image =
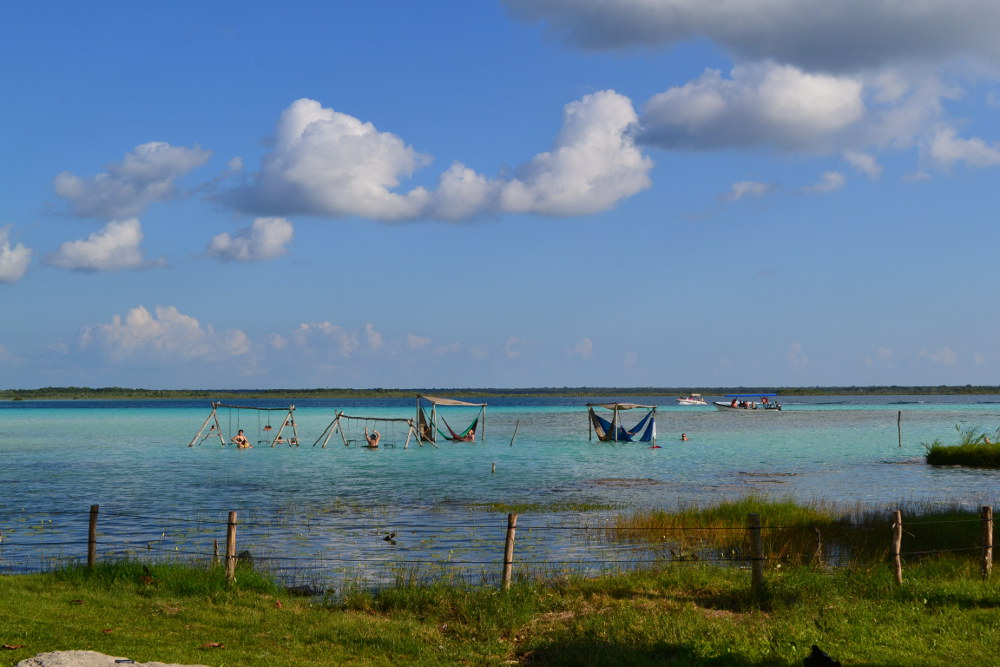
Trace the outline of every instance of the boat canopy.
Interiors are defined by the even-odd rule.
[[[728,394],[724,396],[727,398],[733,398],[756,397],[773,397],[779,395],[776,393],[745,393],[743,394]]]

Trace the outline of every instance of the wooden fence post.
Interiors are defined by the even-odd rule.
[[[236,549],[236,535],[237,511],[230,511],[228,520],[227,529],[226,560],[226,578],[227,582],[232,583],[235,579],[235,571],[237,558]]]
[[[897,510],[893,513],[893,530],[892,547],[893,565],[895,582],[898,586],[902,584],[901,549],[902,534],[903,532],[901,515],[901,511]]]
[[[989,578],[992,569],[993,551],[993,512],[991,506],[983,506],[981,514],[983,550],[981,569],[982,578],[985,579]]]
[[[96,543],[97,525],[99,506],[95,504],[90,507],[88,540],[87,561],[87,568],[92,570],[96,561]]]
[[[751,578],[751,588],[754,595],[759,596],[763,594],[765,588],[763,571],[764,565],[764,561],[762,540],[760,519],[759,514],[752,513],[748,515],[748,527],[750,542]]]
[[[511,583],[514,545],[517,516],[515,512],[508,514],[508,523],[506,537],[502,578],[502,585],[504,590],[509,590]]]

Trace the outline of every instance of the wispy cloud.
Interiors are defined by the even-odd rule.
[[[176,195],[175,180],[205,163],[212,154],[199,148],[175,147],[163,142],[151,142],[138,146],[125,156],[122,162],[108,165],[105,172],[86,180],[68,172],[62,172],[55,178],[54,187],[58,196],[69,201],[76,216],[89,218],[110,219],[139,215],[150,203],[171,199]]]
[[[832,192],[843,188],[846,180],[842,173],[834,171],[826,171],[819,182],[803,188],[803,192],[808,193],[819,193],[819,194]]]

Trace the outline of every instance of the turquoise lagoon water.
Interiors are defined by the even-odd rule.
[[[238,450],[209,441],[187,447],[211,409],[204,401],[54,401],[0,403],[0,531],[0,571],[28,571],[51,559],[79,558],[84,553],[89,506],[101,505],[100,541],[110,553],[207,554],[213,538],[224,544],[227,512],[239,512],[239,543],[280,570],[342,570],[418,562],[490,564],[501,556],[506,517],[483,508],[490,503],[559,505],[568,511],[521,514],[517,548],[540,563],[555,563],[573,557],[592,558],[601,547],[583,530],[559,530],[566,527],[598,527],[618,508],[702,505],[752,492],[881,508],[912,502],[994,504],[1000,472],[925,466],[923,442],[957,442],[956,426],[994,432],[1000,424],[1000,398],[994,396],[932,397],[881,396],[860,398],[816,397],[787,399],[780,414],[719,413],[710,407],[678,407],[672,397],[618,397],[606,399],[658,404],[658,449],[639,443],[606,444],[589,439],[585,403],[603,398],[488,399],[484,441],[403,447],[404,429],[379,425],[390,446],[374,450],[344,446],[337,435],[326,448],[312,445],[339,410],[357,416],[413,417],[414,401],[403,399],[344,401],[294,400],[300,446]],[[244,427],[253,441],[265,419],[254,412],[219,412],[224,431]],[[470,408],[441,409],[454,429],[466,426],[477,412]],[[247,406],[282,407],[288,402],[246,401]],[[606,508],[581,512],[580,506]]]

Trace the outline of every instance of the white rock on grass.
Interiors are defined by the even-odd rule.
[[[39,654],[16,663],[15,667],[172,667],[208,667],[204,665],[179,665],[174,663],[150,662],[138,663],[126,658],[115,657],[92,651],[56,651]]]

